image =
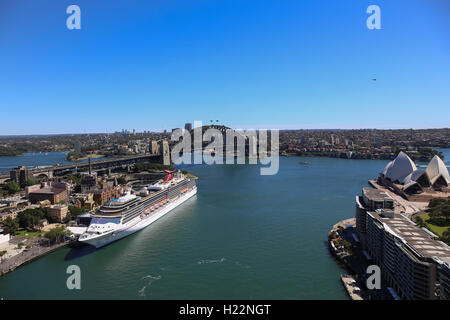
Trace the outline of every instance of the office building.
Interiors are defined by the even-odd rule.
[[[10,171],[10,179],[15,182],[19,184],[22,188],[26,186],[27,181],[32,178],[32,173],[24,166],[20,166],[16,168],[15,168]]]
[[[68,206],[66,205],[51,205],[46,208],[47,212],[47,217],[51,222],[55,222],[59,223],[63,222],[66,217],[69,213]]]
[[[55,188],[53,187],[45,187],[40,189],[33,191],[29,193],[29,199],[31,203],[38,203],[46,200],[50,202],[52,204],[56,204],[60,202],[66,202],[68,199],[68,194],[67,190]]]

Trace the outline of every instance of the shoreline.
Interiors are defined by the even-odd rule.
[[[362,292],[361,287],[357,282],[359,273],[349,260],[349,258],[356,257],[355,252],[349,253],[343,248],[339,242],[345,237],[342,235],[346,233],[348,228],[354,228],[356,225],[356,218],[348,218],[339,221],[335,224],[333,226],[328,233],[328,248],[335,261],[340,266],[346,270],[349,274],[341,274],[340,278],[342,285],[343,285],[350,300],[365,300],[360,292]]]
[[[72,240],[68,240],[54,245],[50,247],[45,247],[40,249],[37,253],[31,252],[22,252],[17,255],[10,258],[0,263],[0,278],[5,275],[15,270],[20,267],[30,263],[39,259],[61,248],[66,247],[72,244],[73,242]],[[13,262],[10,266],[10,261],[12,258]],[[15,263],[14,260],[20,260]]]
[[[357,272],[352,267],[344,258],[348,256],[341,257],[343,256],[339,253],[342,253],[338,249],[334,244],[333,240],[332,235],[333,234],[338,231],[339,227],[342,227],[345,231],[346,227],[345,226],[353,221],[354,221],[353,226],[356,222],[356,218],[348,218],[338,222],[334,225],[333,226],[328,233],[328,239],[327,241],[330,252],[337,262],[342,266],[349,272],[354,275]]]
[[[87,155],[83,157],[77,158],[66,157],[66,161],[72,162],[76,162],[86,160],[90,159],[88,158],[94,159],[107,158],[107,156],[99,154],[94,154],[90,156]]]
[[[395,157],[396,156],[382,157],[377,158],[367,157],[357,157],[355,154],[355,157],[351,156],[352,157],[347,157],[335,156],[331,154],[317,154],[313,153],[301,154],[294,152],[280,152],[279,155],[283,157],[300,157],[323,158],[337,159],[348,160],[371,160],[388,161],[392,161]],[[418,158],[412,158],[413,161],[418,162],[428,162],[433,158],[431,157],[428,158],[424,157],[420,157]],[[447,149],[445,148],[436,148],[432,150],[443,149]]]

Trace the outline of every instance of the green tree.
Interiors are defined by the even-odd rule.
[[[72,217],[77,217],[79,215],[84,213],[85,211],[86,213],[86,209],[82,208],[80,208],[73,206],[69,206],[68,208],[70,213]]]
[[[18,216],[19,224],[20,227],[30,231],[34,229],[35,226],[39,224],[39,220],[34,216],[32,214],[28,213],[21,212]]]
[[[17,217],[19,224],[20,227],[25,229],[29,231],[31,231],[36,228],[35,227],[40,225],[40,221],[45,218],[46,214],[45,209],[43,208],[38,208],[34,209],[27,209],[19,213]]]
[[[19,227],[19,224],[17,219],[14,219],[10,217],[7,217],[2,223],[3,226],[8,229],[11,235],[15,235]]]
[[[68,180],[72,180],[75,184],[81,184],[81,176],[79,175],[69,174],[67,177]]]
[[[0,251],[0,261],[4,262],[3,261],[3,257],[7,252],[7,250],[4,250]]]
[[[12,194],[16,193],[20,191],[20,187],[17,183],[13,181],[9,181],[6,185],[7,191],[11,194]]]
[[[26,181],[26,186],[31,186],[37,184],[37,181],[35,179],[31,178]]]
[[[70,214],[68,215],[63,219],[63,223],[67,223],[65,224],[69,223],[72,219],[72,216]]]
[[[78,193],[81,192],[81,177],[82,176],[78,175],[69,174],[67,177],[68,180],[72,180],[73,181],[75,185],[74,190],[74,192]]]
[[[425,225],[425,223],[422,217],[418,216],[415,219],[415,221],[419,227],[424,227]]]
[[[430,200],[429,205],[429,210],[428,208],[429,214],[431,219],[443,222],[440,224],[445,225],[450,225],[450,198],[445,199],[443,198],[435,198]]]
[[[69,235],[71,234],[69,230],[65,229],[65,227],[61,226],[62,227],[57,227],[45,233],[44,236],[45,238],[49,239],[50,243],[60,242],[60,241],[64,240],[64,237]]]
[[[447,244],[450,245],[450,228],[445,231],[444,231],[442,235],[441,240]]]
[[[161,171],[165,169],[166,170],[173,170],[173,166],[171,165],[167,166],[162,164],[154,163],[145,162],[141,163],[135,163],[134,166],[134,172],[139,173],[137,172],[148,171]]]

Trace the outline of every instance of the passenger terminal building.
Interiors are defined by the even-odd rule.
[[[438,240],[437,236],[425,229],[418,226],[396,209],[394,204],[395,200],[384,191],[372,188],[363,188],[362,195],[356,197],[356,231],[367,258],[381,269],[383,285],[398,299],[421,300],[450,299],[450,247]],[[439,188],[448,188],[449,179],[447,169],[440,158],[436,157],[431,161],[426,170],[419,171],[406,154],[400,153],[398,157],[388,165],[380,176],[385,179],[402,187],[402,191],[407,191],[412,189],[421,190]]]

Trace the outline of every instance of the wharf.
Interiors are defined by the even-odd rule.
[[[353,276],[349,275],[341,275],[341,280],[347,292],[347,293],[352,300],[364,300],[360,294],[361,290],[357,284],[357,283]]]
[[[346,228],[350,225],[355,226],[356,224],[356,218],[350,218],[348,219],[347,219],[340,221],[334,225],[330,231],[330,232],[337,231],[338,228],[341,227],[345,229]]]

